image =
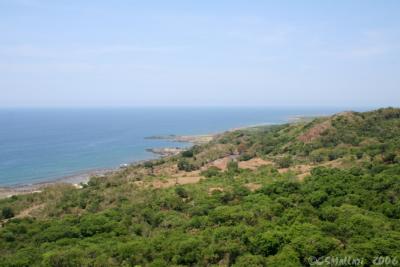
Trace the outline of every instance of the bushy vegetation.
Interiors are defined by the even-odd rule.
[[[137,266],[209,265],[218,264],[240,266],[250,262],[263,266],[296,266],[307,265],[309,256],[340,255],[350,255],[367,259],[367,263],[371,263],[374,255],[400,257],[400,205],[399,201],[400,187],[400,165],[386,166],[380,171],[356,169],[346,170],[318,168],[302,183],[285,178],[268,184],[253,193],[231,179],[220,177],[229,190],[210,195],[195,185],[151,192],[143,203],[124,203],[97,213],[87,212],[79,216],[66,215],[61,218],[51,218],[45,221],[32,219],[12,220],[1,229],[1,244],[2,266],[31,266],[36,264],[47,266]]]
[[[188,171],[186,172],[192,171],[196,169],[196,166],[194,165],[188,161],[184,159],[183,159],[179,160],[179,161],[177,165],[178,169],[181,170]]]
[[[295,163],[318,163],[343,159],[362,159],[377,163],[387,162],[398,163],[400,159],[400,109],[387,108],[364,113],[350,112],[340,114],[330,117],[314,119],[310,122],[303,122],[294,124],[260,127],[231,132],[220,137],[216,142],[226,144],[240,145],[244,156],[248,161],[249,155],[273,158],[280,167],[287,167]],[[301,136],[319,128],[325,129],[320,132],[316,131],[316,134],[306,141],[301,140]]]
[[[213,166],[211,167],[210,167],[206,170],[201,172],[201,175],[205,176],[203,177],[211,178],[211,177],[219,175],[221,170],[218,168],[214,166]]]
[[[363,258],[365,266],[371,266],[375,256],[389,256],[400,260],[400,173],[399,152],[400,112],[394,108],[365,113],[352,113],[329,118],[331,126],[310,141],[302,142],[297,138],[328,118],[318,119],[313,122],[237,131],[224,134],[212,143],[199,147],[194,151],[165,160],[161,164],[176,164],[180,170],[190,171],[206,159],[206,155],[222,155],[226,152],[266,157],[276,162],[276,166],[265,166],[253,171],[240,169],[237,161],[230,161],[225,172],[213,166],[201,172],[207,178],[196,184],[157,189],[137,186],[130,177],[133,171],[131,167],[111,176],[94,178],[84,188],[61,187],[50,189],[40,194],[13,197],[0,202],[3,218],[11,217],[29,203],[47,205],[41,216],[7,220],[0,230],[0,266],[310,266],[309,257],[329,256]],[[315,164],[310,174],[300,182],[292,172],[280,173],[276,168],[286,168],[299,163]],[[349,164],[339,168],[325,167],[316,163],[335,161],[344,158]],[[159,164],[145,164],[144,169],[153,168]],[[252,184],[260,184],[258,188],[251,188]],[[161,179],[165,177],[147,177],[153,179]],[[240,151],[231,149],[240,146]]]
[[[9,207],[4,207],[2,210],[1,214],[1,218],[6,219],[8,219],[14,217],[14,213],[12,209]]]

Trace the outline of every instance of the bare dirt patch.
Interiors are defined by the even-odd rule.
[[[208,164],[207,163],[207,167],[209,167],[213,166],[218,168],[224,171],[225,170],[227,169],[227,164],[232,160],[234,160],[239,156],[235,155],[230,155],[216,160]]]
[[[342,167],[343,165],[343,163],[341,159],[337,159],[337,160],[330,161],[322,164],[320,166],[330,167],[331,168],[335,168]]]
[[[302,173],[298,175],[297,176],[297,177],[299,181],[303,181],[306,176],[310,175],[310,172],[304,172],[306,173]]]
[[[309,175],[312,168],[317,167],[315,166],[306,164],[302,164],[300,165],[296,165],[289,168],[284,168],[278,169],[278,172],[282,174],[291,171],[295,173],[296,173],[297,178],[301,181],[308,175]]]
[[[141,181],[141,183],[137,182],[134,183],[138,185],[139,186],[150,186],[154,188],[166,188],[178,185],[192,184],[197,183],[204,177],[200,176],[200,171],[196,171],[188,172],[181,171],[176,174],[169,177],[172,177],[164,180],[157,180],[147,183]]]
[[[23,210],[13,218],[20,218],[31,217],[35,215],[35,213],[39,212],[44,208],[45,204],[38,204]]]
[[[287,168],[281,168],[279,170],[278,168],[278,172],[281,174],[286,173],[291,169]]]
[[[245,187],[249,189],[249,190],[253,192],[261,188],[263,186],[260,184],[252,183],[251,183],[244,184]]]
[[[239,168],[246,169],[254,170],[262,166],[269,165],[273,165],[273,162],[271,161],[264,160],[260,158],[253,158],[247,161],[242,161],[237,164],[239,164]]]
[[[284,168],[278,169],[278,172],[282,174],[291,171],[295,173],[297,177],[300,181],[304,180],[305,177],[311,174],[311,170],[316,167],[321,166],[333,168],[343,167],[343,163],[340,158],[336,160],[332,161],[331,161],[316,165],[304,164],[296,165],[289,168]]]
[[[153,169],[153,174],[158,175],[170,175],[175,174],[179,171],[176,165],[177,164],[162,164],[164,165],[156,166]]]
[[[203,178],[199,176],[189,176],[187,177],[179,177],[162,180],[153,181],[151,184],[153,188],[166,188],[178,185],[192,184],[197,183]]]
[[[176,185],[176,180],[174,179],[169,179],[165,180],[157,180],[152,182],[151,185],[154,188],[166,188],[171,187]]]
[[[316,139],[320,137],[322,133],[332,126],[329,120],[326,121],[318,124],[317,124],[310,129],[305,133],[299,136],[298,139],[299,140],[305,143],[307,143],[311,142]]]
[[[313,167],[314,167],[316,166],[305,164],[300,164],[302,165],[297,165],[293,167],[294,171],[301,173],[309,172]]]
[[[222,192],[225,190],[221,187],[212,187],[208,189],[208,194],[210,195],[214,192]]]

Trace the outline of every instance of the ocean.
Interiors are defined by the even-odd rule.
[[[165,140],[144,139],[149,136],[174,134],[181,135],[204,134],[221,132],[230,129],[249,125],[264,124],[274,124],[287,122],[290,117],[296,115],[328,115],[340,111],[340,109],[272,108],[224,108],[123,108],[69,109],[0,109],[0,186],[28,185],[41,182],[50,181],[84,172],[99,169],[115,168],[121,164],[139,161],[157,157],[151,153],[146,151],[147,148],[188,146],[190,144],[170,142]]]

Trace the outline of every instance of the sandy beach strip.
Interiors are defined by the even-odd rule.
[[[80,188],[80,184],[84,184],[88,182],[91,177],[96,176],[101,176],[118,170],[121,168],[115,168],[113,169],[103,169],[87,171],[79,173],[72,175],[61,177],[57,179],[51,180],[30,184],[25,184],[10,186],[4,186],[0,187],[0,199],[6,198],[10,197],[14,195],[19,195],[40,192],[46,187],[61,183],[76,185],[75,186]]]

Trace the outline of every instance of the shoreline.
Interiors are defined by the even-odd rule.
[[[187,143],[194,145],[198,145],[207,143],[213,139],[218,133],[214,133],[216,134],[212,134],[192,135],[161,135],[151,136],[145,137],[145,139],[152,140],[164,140],[172,142],[176,142]]]
[[[85,184],[89,181],[91,177],[96,176],[100,176],[108,174],[119,170],[121,168],[109,168],[107,169],[98,169],[92,170],[82,171],[78,173],[53,179],[50,178],[46,180],[30,184],[19,184],[7,186],[0,186],[0,199],[11,197],[14,195],[19,195],[40,192],[47,187],[52,186],[58,184],[69,184],[73,185],[78,188],[80,187],[82,183]]]
[[[82,183],[85,184],[94,176],[103,176],[123,169],[129,166],[141,164],[155,158],[147,158],[149,159],[140,160],[129,163],[122,163],[117,167],[112,168],[96,169],[78,172],[78,173],[51,179],[46,180],[30,184],[19,184],[7,186],[0,185],[0,199],[8,198],[14,195],[20,195],[41,192],[44,188],[58,184],[71,184],[80,189]],[[199,145],[207,143],[214,139],[218,135],[222,133],[251,128],[274,125],[276,123],[260,123],[260,124],[238,127],[225,130],[218,133],[194,135],[163,135],[144,137],[144,139],[165,140],[173,142],[181,142],[191,144],[187,147],[183,148],[173,148],[169,147],[155,148],[148,148],[147,151],[152,153],[159,158],[171,156],[195,145]],[[289,117],[287,122],[291,123]],[[297,117],[302,115],[294,115]]]
[[[8,198],[17,195],[23,195],[37,192],[38,193],[47,187],[59,184],[71,184],[80,189],[82,183],[85,184],[89,181],[91,177],[98,176],[102,176],[119,171],[127,167],[141,164],[147,161],[155,159],[156,158],[146,158],[148,159],[139,160],[128,163],[121,163],[119,166],[115,167],[99,169],[85,170],[70,175],[52,178],[47,178],[42,181],[29,184],[0,185],[0,199]],[[189,136],[191,135],[180,136],[178,135],[162,136],[145,137],[145,139],[161,139],[173,142],[175,141],[190,144],[187,148],[180,148],[179,151],[172,151],[175,153],[179,152],[194,145],[209,142],[216,134],[211,134],[209,135],[197,135]],[[162,147],[164,148],[149,148],[145,150],[152,153],[158,158],[169,156],[173,154],[169,149],[171,148]]]

